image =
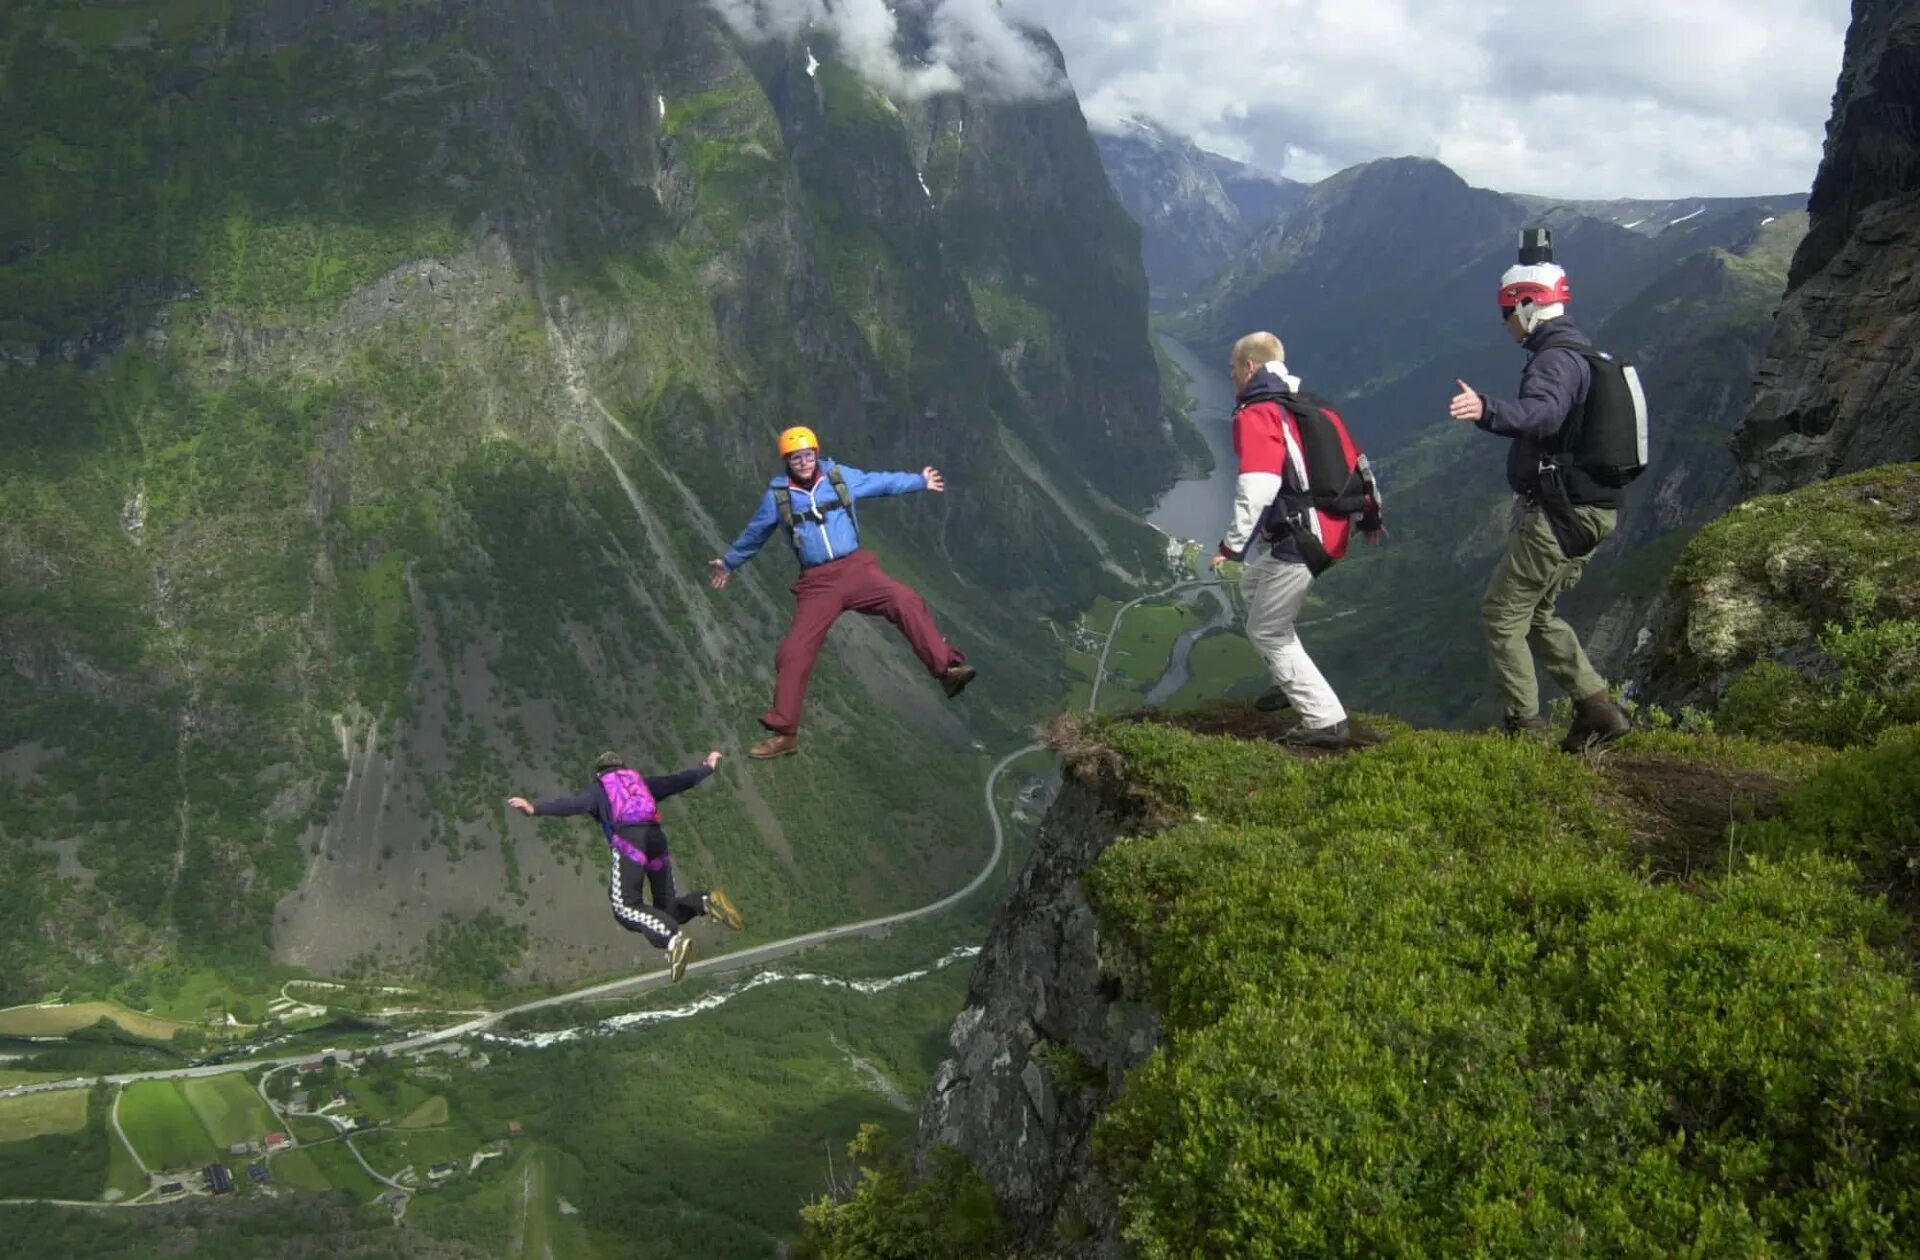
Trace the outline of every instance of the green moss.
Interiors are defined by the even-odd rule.
[[[1891,465],[1803,488],[1791,494],[1756,498],[1741,504],[1696,536],[1674,571],[1670,586],[1684,608],[1686,650],[1702,667],[1724,669],[1745,665],[1781,647],[1809,641],[1829,622],[1920,618],[1920,465]]]

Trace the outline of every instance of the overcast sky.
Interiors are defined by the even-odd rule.
[[[1109,125],[1130,113],[1157,119],[1212,149],[1297,179],[1315,180],[1358,161],[1405,154],[1438,158],[1475,184],[1510,191],[1588,198],[1784,193],[1808,190],[1817,166],[1850,11],[1845,0],[1154,0],[1004,0],[1006,14],[1045,26],[1058,41],[1089,121]]]

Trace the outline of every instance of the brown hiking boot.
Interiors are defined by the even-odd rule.
[[[1570,753],[1605,747],[1631,731],[1631,723],[1624,711],[1611,700],[1604,690],[1576,701],[1576,714],[1568,734],[1561,743],[1562,750]]]
[[[749,755],[755,759],[770,759],[797,753],[797,734],[773,733],[770,737],[755,744],[751,747]]]
[[[950,666],[939,676],[947,698],[957,697],[976,676],[976,670],[970,666],[963,663]]]
[[[1518,717],[1512,714],[1507,714],[1504,719],[1504,730],[1507,735],[1517,738],[1523,738],[1544,744],[1552,741],[1551,727],[1547,719],[1539,713],[1524,717]]]

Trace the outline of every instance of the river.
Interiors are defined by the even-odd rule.
[[[1215,466],[1210,476],[1179,482],[1166,492],[1146,518],[1150,523],[1174,537],[1210,543],[1222,536],[1231,515],[1238,463],[1232,448],[1231,421],[1235,393],[1230,380],[1219,367],[1206,365],[1192,350],[1169,335],[1160,334],[1157,340],[1166,354],[1188,377],[1187,388],[1194,402],[1193,421],[1213,454]]]

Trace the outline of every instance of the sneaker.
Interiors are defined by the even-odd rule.
[[[1543,715],[1537,713],[1522,718],[1508,713],[1503,720],[1503,731],[1511,737],[1528,739],[1543,744],[1552,741],[1551,725]]]
[[[1624,711],[1612,701],[1607,692],[1601,691],[1576,701],[1576,714],[1568,733],[1560,745],[1563,751],[1574,753],[1603,748],[1630,732],[1631,723]]]
[[[1296,727],[1282,738],[1284,743],[1295,746],[1329,749],[1343,749],[1353,745],[1348,721],[1344,719],[1329,725],[1320,727]]]
[[[797,753],[797,734],[775,734],[753,745],[748,755],[755,759],[771,759]]]
[[[1282,689],[1276,687],[1270,689],[1258,697],[1254,702],[1255,709],[1266,714],[1288,710],[1291,706],[1291,702]]]
[[[956,698],[976,676],[977,671],[971,665],[955,664],[946,669],[939,677],[947,698]]]
[[[707,893],[705,897],[705,908],[708,915],[733,931],[740,931],[744,925],[742,916],[736,907],[723,891],[716,889]]]
[[[691,947],[691,937],[687,932],[677,932],[669,944],[666,952],[669,965],[669,983],[677,983],[683,978],[689,962]]]

